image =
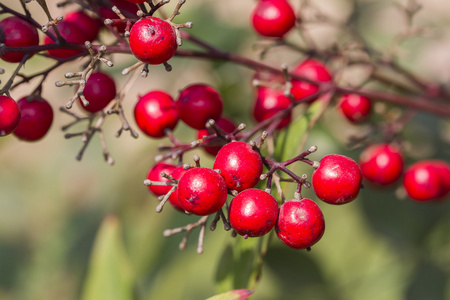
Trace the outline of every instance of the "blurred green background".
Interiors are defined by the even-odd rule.
[[[182,215],[167,206],[160,215],[155,212],[157,201],[142,183],[160,144],[168,144],[168,140],[151,140],[142,134],[136,141],[125,132],[119,139],[113,136],[121,124],[113,115],[104,123],[107,145],[117,164],[111,167],[104,162],[98,137],[93,139],[80,163],[74,159],[82,144],[78,138],[66,140],[59,128],[73,120],[58,111],[75,92],[71,87],[55,88],[54,82],[63,78],[63,73],[80,70],[81,60],[56,69],[45,81],[43,95],[53,106],[56,116],[50,132],[42,141],[32,143],[22,142],[11,136],[0,138],[0,299],[109,299],[205,299],[220,292],[249,286],[256,291],[250,299],[296,299],[395,300],[450,299],[450,203],[415,203],[404,197],[397,186],[381,190],[367,185],[355,202],[337,207],[318,203],[323,210],[327,227],[324,237],[310,252],[293,250],[283,245],[273,236],[262,266],[262,276],[256,285],[248,280],[258,247],[270,238],[244,240],[241,236],[234,239],[219,226],[215,232],[207,231],[203,255],[196,254],[197,230],[193,232],[186,250],[178,251],[181,236],[163,237],[163,230],[195,222],[197,217]],[[252,71],[234,64],[193,59],[175,58],[170,61],[174,70],[168,74],[161,66],[151,67],[148,79],[138,79],[126,97],[124,105],[128,119],[135,128],[132,112],[137,97],[153,89],[164,89],[176,97],[178,89],[195,82],[209,83],[221,90],[225,103],[225,113],[237,122],[253,123],[250,114],[253,92],[250,86]],[[220,48],[257,59],[258,53],[254,46],[258,39],[249,27],[248,17],[255,2],[236,0],[220,1],[188,0],[176,22],[192,21],[195,25],[189,32]],[[406,67],[441,84],[447,84],[450,78],[450,3],[445,0],[426,0],[416,20],[418,26],[427,26],[433,34],[417,37],[403,44],[400,51]],[[403,134],[407,144],[407,164],[425,158],[438,158],[450,161],[449,143],[450,121],[420,112]],[[357,1],[359,16],[355,26],[375,48],[387,49],[393,37],[404,29],[405,21],[393,1]],[[363,132],[368,128],[352,126],[339,115],[332,106],[311,133],[306,146],[317,145],[320,150],[310,158],[318,160],[327,153],[339,153],[357,159],[361,149],[348,149],[345,145],[349,136]],[[316,0],[314,5],[337,20],[344,20],[351,13],[352,1]],[[266,61],[274,65],[295,64],[305,56],[281,47],[268,52]],[[338,39],[335,27],[314,25],[307,28],[319,45],[325,47]],[[119,88],[126,83],[120,71],[136,61],[131,55],[113,55],[114,68],[108,70],[115,78]],[[31,74],[45,67],[51,60],[36,56],[26,64],[23,73]],[[195,132],[180,123],[174,134],[186,143],[195,139]],[[26,95],[36,86],[37,80],[13,92],[12,96],[17,99]],[[61,15],[77,6],[72,5],[60,10],[55,7],[56,1],[48,1],[53,16]],[[34,0],[29,5],[31,11],[42,24],[46,19]],[[199,149],[191,154],[200,154],[203,166],[212,166],[212,159]],[[7,73],[0,76],[3,85],[15,66],[1,61]],[[294,43],[301,39],[294,31],[287,38]],[[21,9],[17,1],[5,0],[4,4]],[[100,37],[105,43],[112,40],[104,31]],[[301,166],[296,171],[311,174],[308,168]],[[174,1],[165,8],[168,13],[176,5]],[[79,124],[72,131],[84,130],[84,124]],[[186,42],[181,48],[196,48]],[[286,189],[287,196],[292,198],[292,190]],[[301,1],[291,1],[297,9]]]

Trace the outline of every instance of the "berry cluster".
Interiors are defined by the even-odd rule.
[[[280,45],[306,54],[305,59],[290,66],[274,67],[269,64],[224,52],[180,29],[192,27],[192,22],[176,25],[173,21],[186,1],[179,0],[170,17],[155,17],[155,12],[160,11],[170,1],[110,0],[106,1],[74,1],[85,5],[56,18],[52,18],[44,1],[39,3],[48,16],[48,24],[38,24],[23,4],[25,14],[17,13],[0,3],[0,12],[14,14],[0,21],[0,57],[4,62],[17,64],[17,69],[0,92],[0,136],[12,134],[22,140],[33,141],[42,139],[50,129],[53,119],[53,108],[41,95],[48,74],[64,63],[82,58],[87,58],[80,71],[65,73],[65,81],[57,81],[56,86],[74,86],[75,90],[71,99],[60,110],[75,119],[62,129],[68,130],[81,121],[88,121],[87,129],[81,132],[66,133],[65,138],[82,137],[83,145],[76,159],[81,158],[92,137],[98,132],[102,143],[104,158],[112,165],[114,161],[106,148],[102,126],[108,116],[117,115],[121,123],[117,136],[127,130],[135,139],[138,135],[127,120],[122,104],[138,75],[148,77],[150,67],[161,65],[169,72],[173,68],[168,62],[174,55],[232,61],[255,69],[252,83],[255,90],[251,113],[256,123],[252,128],[222,115],[227,112],[226,101],[215,87],[202,83],[192,83],[181,89],[176,97],[163,90],[150,90],[138,98],[134,106],[134,122],[146,136],[159,139],[167,137],[172,144],[160,147],[157,162],[149,171],[145,183],[151,192],[161,199],[156,211],[161,212],[166,201],[180,212],[201,216],[197,223],[166,231],[168,235],[201,227],[199,252],[207,220],[212,214],[211,230],[221,218],[225,229],[248,238],[262,236],[274,230],[283,243],[295,249],[308,249],[320,240],[325,230],[324,216],[315,201],[301,197],[302,188],[312,187],[317,197],[328,204],[339,205],[351,202],[358,196],[363,178],[374,186],[389,186],[403,179],[403,189],[410,198],[420,202],[445,199],[450,192],[450,164],[441,160],[426,160],[413,164],[404,171],[404,157],[401,130],[411,118],[408,111],[396,118],[374,107],[382,101],[441,114],[450,112],[419,100],[450,96],[423,83],[425,92],[415,101],[406,101],[401,95],[376,92],[364,88],[364,83],[348,86],[340,83],[340,70],[362,61],[354,62],[346,47],[339,53],[336,47],[321,51],[305,36],[306,51],[286,41],[292,31],[301,29],[304,19],[287,0],[259,0],[249,15],[251,26],[269,45],[262,55]],[[302,144],[293,147],[303,148],[309,131],[328,107],[334,108],[353,126],[364,126],[370,129],[368,133],[351,141],[352,146],[365,147],[360,156],[359,165],[349,157],[336,154],[325,155],[320,161],[311,161],[307,157],[316,151],[316,147],[282,160],[274,145],[296,120],[308,119]],[[101,67],[114,67],[110,57],[111,53],[129,53],[138,62],[122,70],[123,76],[131,74],[121,90],[116,89],[116,79]],[[30,77],[18,72],[36,52],[55,60],[55,65]],[[195,165],[186,164],[182,156],[199,146],[215,158],[212,168],[200,167],[200,157],[194,156]],[[42,77],[37,87],[17,102],[9,94],[16,87],[36,77]],[[196,140],[189,143],[179,142],[174,133],[179,123],[196,131]],[[302,162],[314,168],[310,183],[305,175],[297,175],[287,167],[295,162]],[[281,184],[290,183],[297,185],[295,194],[286,201]],[[183,38],[204,51],[180,50]],[[75,102],[81,107],[82,116],[70,111]],[[404,76],[414,84],[422,82],[414,76]],[[381,135],[382,143],[376,143],[375,133]],[[40,44],[38,28],[45,36]],[[102,31],[110,34],[108,39],[102,39]],[[402,72],[392,61],[393,71]],[[277,198],[272,195],[273,185],[277,190]],[[369,61],[371,69],[376,63]]]

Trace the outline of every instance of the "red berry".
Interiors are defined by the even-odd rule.
[[[68,42],[82,45],[87,40],[84,33],[77,24],[67,21],[61,20],[63,21],[58,22],[56,26],[62,38],[63,38]],[[51,49],[47,50],[48,55],[55,58],[67,58],[73,56],[82,52],[81,50],[73,49],[68,49],[58,48],[56,49]],[[44,44],[53,44],[54,40],[48,36],[45,36],[44,40]],[[49,27],[49,32],[56,36],[55,31],[54,33],[53,27]]]
[[[0,43],[4,43],[6,47],[22,47],[35,46],[39,44],[39,38],[37,30],[35,27],[26,21],[20,18],[15,16],[11,16],[4,19],[0,22]],[[25,54],[26,53],[14,52],[10,52],[4,54],[0,56],[1,59],[8,62],[16,63],[21,61]]]
[[[404,175],[403,181],[403,185],[409,197],[417,201],[423,202],[437,199],[446,196],[450,190],[450,168],[447,163],[440,161],[427,160],[413,164],[407,170]]]
[[[170,180],[162,176],[161,175],[162,172],[167,173],[165,174],[169,175],[175,170],[176,166],[174,165],[161,162],[159,162],[149,169],[149,171],[147,175],[147,179],[152,181],[163,182],[171,182]],[[155,195],[158,196],[165,195],[171,190],[172,186],[150,185],[148,187],[151,192]]]
[[[177,44],[175,30],[168,22],[156,17],[148,16],[136,22],[130,30],[129,44],[132,52],[138,59],[148,64],[155,65],[163,63],[169,60],[175,53],[177,49]]]
[[[118,15],[110,8],[113,6],[118,7],[121,12],[125,17],[130,18],[136,18],[136,14],[139,8],[134,4],[131,3],[124,0],[110,0],[112,5],[111,7],[107,7],[101,6],[99,9],[99,13],[103,21],[106,19],[119,19]],[[114,28],[120,33],[124,33],[126,26],[125,22],[110,25]]]
[[[321,62],[317,60],[313,59],[307,59],[297,66],[292,72],[296,75],[301,76],[316,82],[321,83],[328,82],[332,80],[332,76],[326,66]],[[303,101],[305,98],[313,95],[319,91],[319,87],[317,85],[313,84],[303,81],[296,80],[292,80],[292,84],[291,93],[294,97],[295,101]],[[309,101],[310,103],[316,99]]]
[[[194,129],[206,129],[206,122],[210,119],[217,121],[221,116],[223,108],[223,101],[219,93],[212,87],[202,84],[195,84],[187,87],[183,90],[181,92],[176,103],[176,108],[179,114],[181,120]]]
[[[215,171],[207,168],[199,167],[197,168],[189,169],[181,178],[178,183],[178,197],[180,206],[188,212],[197,215],[210,215],[220,210],[226,201],[227,195],[227,189],[224,179]]]
[[[236,129],[236,125],[230,120],[224,117],[221,117],[217,120],[216,125],[226,133],[231,133]],[[204,150],[211,155],[215,156],[222,147],[222,146],[227,143],[223,140],[221,138],[217,143],[218,146],[206,146],[205,145]],[[211,129],[211,133],[206,129],[202,129],[197,132],[197,138],[201,140],[204,136],[208,136],[213,132]]]
[[[116,86],[114,80],[108,74],[100,72],[96,72],[91,74],[86,83],[83,93],[84,96],[90,105],[84,106],[80,98],[79,97],[79,102],[84,110],[93,113],[103,110],[116,96]]]
[[[316,203],[309,199],[305,198],[300,200],[291,200],[286,202],[281,205],[275,229],[280,240],[289,247],[296,249],[304,249],[309,248],[319,241],[323,235],[325,230],[325,224],[322,211]]]
[[[252,13],[252,26],[261,36],[281,38],[295,26],[296,17],[292,7],[286,0],[260,0]]]
[[[274,89],[267,87],[261,87],[257,89],[257,96],[254,107],[253,111],[253,115],[257,122],[261,122],[271,117],[278,112],[287,108],[292,104],[290,98],[284,95],[284,91],[279,89]],[[291,112],[290,112],[282,119],[276,129],[281,129],[287,126],[291,121]]]
[[[18,125],[21,117],[20,109],[18,105],[12,98],[2,95],[0,95],[0,137],[7,135],[14,131]]]
[[[213,169],[220,169],[220,174],[226,181],[227,188],[231,190],[242,191],[246,189],[254,187],[258,182],[263,169],[262,159],[258,153],[248,144],[244,142],[235,141],[224,145],[218,153],[214,162]]]
[[[181,212],[185,212],[185,210],[181,207],[178,196],[178,189],[176,188],[173,193],[169,196],[169,201],[174,208]],[[184,166],[179,166],[174,169],[170,175],[175,179],[178,180],[188,171],[182,167]]]
[[[178,113],[175,107],[174,101],[170,95],[163,91],[152,91],[141,97],[136,104],[134,111],[135,120],[140,129],[146,134],[151,137],[160,138],[165,136],[165,130],[168,129],[173,130],[176,126],[178,122]]]
[[[24,97],[18,101],[18,106],[20,107],[21,115],[20,121],[18,126],[13,133],[16,136],[20,139],[28,141],[36,141],[44,137],[44,136],[48,131],[52,123],[53,119],[53,112],[52,108],[48,102],[44,99],[40,97],[34,97],[30,100],[27,100],[27,97]]]
[[[362,175],[358,164],[353,160],[345,156],[333,154],[323,157],[318,168],[313,172],[312,179],[312,184],[315,192],[318,197],[325,202],[338,205],[347,203],[353,201],[357,196],[361,187]]]
[[[363,177],[372,182],[381,185],[388,185],[393,183],[399,179],[403,171],[403,159],[399,149],[393,145],[385,144],[378,144],[367,147],[361,154],[359,163]]]
[[[143,3],[148,0],[125,0],[131,3]]]
[[[251,188],[253,189],[246,189],[233,198],[230,204],[229,211],[229,218],[230,224],[235,231],[239,234],[246,237],[256,237],[265,235],[272,229],[276,222],[278,214],[278,204],[275,198],[267,192],[257,189]]]
[[[85,40],[92,41],[96,39],[100,29],[103,25],[101,21],[93,18],[88,15],[83,11],[73,11],[65,14],[64,20],[70,22],[75,23],[82,31],[85,35]]]
[[[340,102],[340,108],[345,117],[352,123],[361,123],[365,121],[369,115],[371,111],[371,103],[370,99],[364,96],[359,95],[355,94],[346,94],[341,97]]]

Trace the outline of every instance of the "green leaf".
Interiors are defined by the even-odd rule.
[[[284,161],[294,157],[307,149],[303,149],[310,129],[312,128],[324,111],[331,99],[332,93],[327,93],[311,104],[303,115],[292,123],[288,128],[280,132],[277,138],[275,152],[275,156],[278,161]]]
[[[96,300],[100,299],[117,300],[133,300],[133,291],[134,277],[130,263],[124,247],[121,232],[121,226],[117,217],[113,216],[109,216],[104,219],[96,238],[88,269],[88,274],[83,289],[82,300]]]
[[[224,293],[213,296],[205,300],[244,300],[248,298],[252,293],[253,295],[253,291],[245,289],[236,289],[238,290],[234,290]]]
[[[222,292],[238,289],[249,289],[254,290],[261,276],[263,257],[266,253],[268,244],[271,238],[271,233],[263,237],[243,239],[245,238],[238,236],[225,247],[218,265],[216,273],[216,286],[219,291]]]

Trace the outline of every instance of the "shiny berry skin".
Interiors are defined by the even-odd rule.
[[[399,149],[391,144],[380,144],[372,145],[364,149],[360,156],[359,163],[363,177],[373,183],[384,186],[394,183],[401,177],[403,170],[403,158]]]
[[[296,75],[301,76],[316,82],[323,83],[328,82],[332,80],[332,76],[327,68],[322,62],[315,59],[307,59],[297,66],[295,68],[292,72]],[[319,87],[317,85],[313,84],[303,81],[293,79],[292,84],[291,93],[296,101],[303,101],[305,98],[313,95],[319,91]],[[309,102],[315,101],[315,99],[308,101]]]
[[[165,136],[165,130],[172,130],[176,127],[179,118],[177,110],[175,108],[175,104],[173,99],[170,95],[163,91],[156,90],[148,93],[141,97],[136,104],[134,111],[135,120],[140,129],[147,135],[154,138],[160,138]]]
[[[216,125],[226,133],[228,134],[233,132],[236,128],[236,126],[232,121],[227,118],[223,117],[221,117],[217,120]],[[218,152],[226,142],[222,139],[221,139],[217,141],[217,146],[205,146],[203,147],[205,151],[209,154],[213,156],[217,155]],[[208,136],[213,132],[211,129],[211,133],[206,129],[202,129],[197,132],[197,138],[201,140],[204,136]]]
[[[325,230],[325,223],[323,213],[317,204],[309,199],[305,198],[300,200],[293,200],[287,201],[281,205],[275,229],[278,237],[283,243],[292,248],[297,249],[305,249],[309,248],[319,241],[323,235]]]
[[[252,13],[252,25],[256,32],[263,36],[268,37],[282,38],[287,33],[295,26],[296,18],[294,11],[290,4],[285,0],[260,0]]]
[[[185,211],[180,205],[180,204],[178,196],[178,189],[176,188],[173,193],[169,196],[169,201],[174,208],[179,211],[184,213]],[[188,171],[182,167],[184,166],[179,166],[175,168],[170,175],[175,179],[178,180]]]
[[[432,200],[436,200],[447,195],[450,190],[450,177],[448,164],[444,162],[435,160],[427,160],[425,161],[417,162],[409,167],[406,171],[403,178],[403,185],[409,197],[420,202],[424,202]]]
[[[358,194],[361,186],[362,176],[361,171],[357,163],[353,160],[345,156],[334,154],[323,157],[318,168],[313,172],[312,179],[312,185],[317,196],[326,203],[338,205],[348,203],[354,200]]]
[[[218,173],[213,170],[208,168],[199,167],[190,169],[181,177],[178,183],[178,197],[180,206],[188,212],[192,214],[203,216],[212,214],[220,210],[226,201],[227,195],[227,188],[224,180]]]
[[[259,154],[247,143],[238,141],[234,141],[224,145],[218,153],[214,162],[213,169],[220,169],[220,174],[226,181],[227,188],[231,190],[242,191],[246,189],[254,187],[258,182],[263,170],[262,160]]]
[[[284,95],[284,91],[280,89],[274,89],[267,87],[261,87],[257,89],[257,97],[253,109],[253,115],[256,121],[261,122],[271,117],[278,112],[287,108],[292,104],[290,98]],[[291,111],[286,116],[282,118],[276,129],[281,129],[285,127],[290,124],[291,120]]]
[[[6,47],[20,47],[37,46],[39,43],[39,38],[37,30],[35,27],[26,21],[20,18],[15,16],[11,16],[4,19],[0,22],[0,43],[6,44]],[[21,61],[25,54],[18,52],[9,52],[0,56],[0,58],[7,62],[16,63]]]
[[[189,86],[182,90],[176,103],[176,108],[182,121],[192,128],[200,130],[206,128],[206,122],[210,119],[217,121],[221,116],[223,108],[223,101],[219,93],[213,88],[207,85],[201,84],[195,84]]]
[[[20,109],[17,103],[11,98],[0,94],[0,137],[7,135],[11,133],[15,130],[19,123],[21,116]]]
[[[84,33],[80,27],[76,23],[63,20],[58,22],[56,26],[60,34],[67,42],[72,43],[83,45],[87,39]],[[48,55],[52,57],[61,59],[66,58],[73,56],[82,52],[81,50],[73,49],[69,49],[58,48],[52,49],[47,50]],[[45,36],[44,40],[44,44],[50,44],[54,43],[54,40],[48,36]],[[56,36],[56,35],[52,27],[50,27],[49,32]]]
[[[148,64],[155,65],[163,63],[169,60],[175,53],[177,49],[176,35],[173,27],[167,22],[156,17],[148,16],[136,22],[132,27],[130,31],[129,43],[132,53],[140,60]]]
[[[92,41],[96,39],[101,28],[103,24],[100,20],[92,18],[83,11],[73,11],[68,13],[64,16],[64,20],[70,22],[74,23],[81,29],[85,36],[85,40]]]
[[[339,104],[341,111],[346,118],[351,122],[357,124],[366,121],[371,111],[371,100],[367,97],[355,94],[344,94],[340,99],[340,104]]]
[[[165,174],[169,175],[175,170],[176,166],[171,164],[160,162],[159,162],[150,168],[146,178],[149,180],[153,181],[162,182],[171,182],[170,180],[162,176],[161,175],[162,172],[167,173]],[[172,186],[150,185],[149,184],[148,188],[154,195],[158,196],[165,195],[171,190]]]
[[[17,137],[22,140],[29,141],[37,141],[44,137],[50,128],[53,121],[53,110],[49,103],[44,99],[40,97],[35,97],[27,101],[27,97],[22,97],[17,103],[21,112],[21,116],[19,124],[13,133]]]
[[[275,198],[268,193],[262,190],[251,188],[243,191],[233,198],[230,204],[229,211],[229,220],[232,227],[237,233],[245,237],[256,237],[266,235],[275,225],[278,214],[278,204]]]
[[[90,105],[84,106],[80,98],[79,102],[84,110],[93,113],[103,110],[116,96],[116,86],[113,78],[111,78],[108,74],[101,72],[96,72],[91,74],[86,83],[83,93],[84,96]]]

